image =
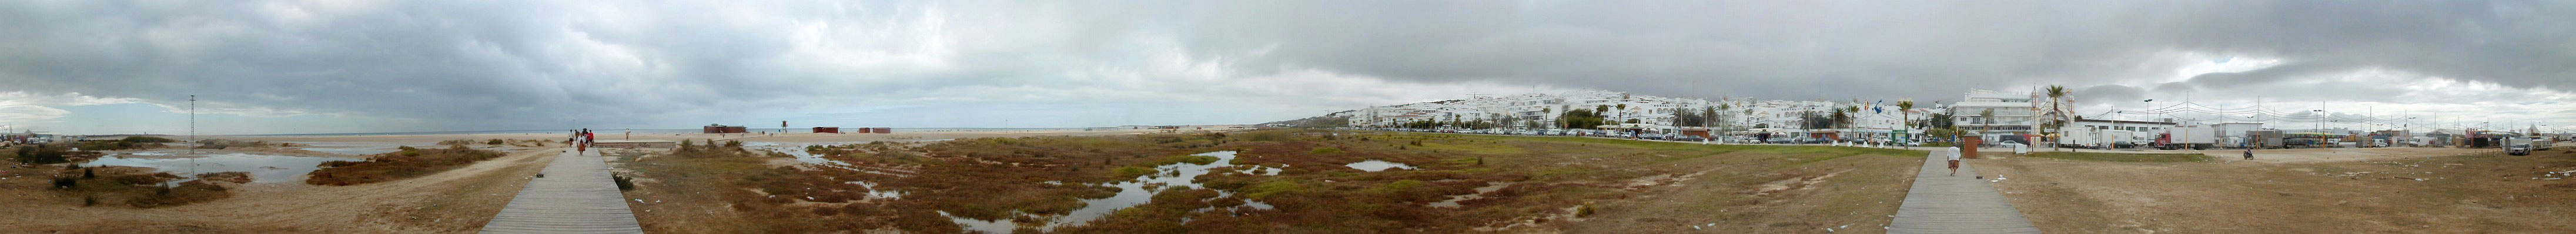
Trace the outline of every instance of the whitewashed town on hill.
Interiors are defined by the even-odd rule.
[[[2073,112],[2073,94],[2046,95],[2044,91],[2014,92],[1971,90],[1956,99],[1928,102],[1905,100],[1769,100],[1753,98],[1698,99],[1651,96],[1604,90],[1581,90],[1554,94],[1537,93],[1510,95],[1472,94],[1460,99],[1370,107],[1330,113],[1314,120],[1338,127],[1400,129],[1530,135],[1588,135],[1729,142],[1883,142],[1904,143],[1953,140],[1925,136],[1970,136],[1985,143],[2035,143],[2090,148],[2148,147],[2169,148],[2284,148],[2356,144],[2360,146],[2480,144],[2469,142],[2478,135],[2506,135],[2516,129],[2468,129],[2434,128],[2420,135],[2398,128],[2411,118],[2348,118],[2275,112],[2256,108],[2244,117],[2190,107],[2189,103],[2145,110],[2115,110],[2102,114],[2086,115]],[[2389,126],[2369,129],[2309,128],[2296,122],[2348,123],[2363,126]],[[2265,122],[2292,122],[2278,127],[2303,127],[2287,131],[2266,127]]]

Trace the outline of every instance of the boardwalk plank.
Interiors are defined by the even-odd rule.
[[[1958,176],[1950,176],[1946,164],[1947,156],[1939,150],[1928,155],[1912,186],[1889,227],[1887,233],[2040,233],[2039,229],[2017,210],[1986,181],[1975,178],[1976,173],[1971,165],[1962,163]]]
[[[481,233],[642,233],[642,229],[631,213],[621,192],[616,189],[602,157],[567,152],[557,156],[543,171],[546,177],[533,179],[513,200],[482,229]]]

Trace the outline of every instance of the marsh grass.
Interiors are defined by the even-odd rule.
[[[232,195],[228,188],[217,183],[230,183],[207,180],[201,180],[178,183],[175,188],[164,182],[182,178],[172,174],[145,170],[111,170],[108,174],[91,177],[64,176],[53,179],[54,191],[73,197],[81,197],[81,206],[93,206],[101,204],[120,204],[141,208],[151,208],[184,205],[227,198]],[[98,173],[98,172],[84,169],[84,173]]]
[[[422,149],[405,146],[399,147],[400,151],[371,155],[367,161],[338,161],[321,163],[321,169],[309,173],[310,177],[304,182],[315,185],[330,185],[339,186],[381,182],[423,176],[464,166],[476,162],[504,156],[502,152],[467,148],[462,144],[436,149]]]
[[[958,139],[914,146],[876,143],[809,147],[805,149],[851,166],[813,167],[773,166],[768,159],[724,156],[727,147],[676,150],[673,157],[650,157],[627,165],[656,183],[636,184],[655,193],[723,209],[718,213],[699,215],[686,212],[638,212],[652,230],[667,232],[719,230],[747,232],[816,232],[890,229],[906,232],[946,233],[963,231],[939,212],[961,218],[1038,223],[1085,207],[1080,200],[1111,197],[1120,190],[1102,185],[1148,175],[1165,176],[1156,166],[1182,163],[1205,164],[1219,159],[1191,154],[1213,151],[1237,151],[1234,166],[1194,178],[1204,189],[1175,186],[1150,187],[1152,202],[1118,210],[1091,222],[1052,229],[1053,233],[1170,233],[1219,230],[1234,233],[1374,233],[1390,231],[1442,233],[1470,232],[1479,225],[1526,216],[1564,213],[1577,206],[1587,216],[1620,214],[1634,208],[1589,203],[1633,198],[1637,193],[1625,189],[1630,179],[1713,169],[1737,174],[1703,176],[1701,180],[1725,186],[1754,186],[1786,175],[1849,168],[1849,162],[1897,162],[1921,157],[1922,151],[1810,146],[1738,146],[1563,137],[1532,137],[1293,130],[1260,130],[1229,134],[1158,134],[1091,137],[1039,137]],[[1476,192],[1476,188],[1504,182],[1516,182],[1452,208],[1427,208],[1425,204]],[[1373,159],[1412,165],[1420,169],[1366,172],[1343,165]],[[905,192],[898,200],[857,197],[867,190],[851,181],[870,181],[878,190]],[[1738,209],[1760,203],[1700,204],[1709,210]],[[1277,175],[1231,173],[1254,166],[1280,171]],[[1255,201],[1271,205],[1274,209],[1253,209],[1242,206]],[[1869,198],[1902,194],[1874,189]]]

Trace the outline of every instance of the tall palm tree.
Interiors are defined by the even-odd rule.
[[[2063,107],[2067,105],[2072,101],[2067,98],[2071,94],[2063,85],[2051,85],[2045,88],[2046,94],[2050,99],[2048,113],[2046,113],[2049,117],[2047,126],[2049,130],[2048,132],[2051,136],[2058,137],[2064,137],[2056,135],[2062,133],[2062,128],[2067,122],[2067,114]]]
[[[1626,113],[1629,107],[1623,103],[1620,103],[1615,106],[1614,110],[1618,110],[1618,116],[1614,119],[1627,119]],[[1623,93],[1623,99],[1627,98],[1625,98]]]
[[[1827,118],[1830,121],[1825,125],[1829,128],[1845,128],[1847,124],[1851,121],[1851,112],[1846,110],[1846,108],[1831,108]]]
[[[1906,129],[1912,129],[1913,124],[1910,118],[1910,110],[1914,106],[1914,102],[1909,99],[1899,99],[1901,100],[1895,105],[1900,108],[1902,126]]]
[[[1984,109],[1978,114],[1980,117],[1980,127],[1978,132],[1980,136],[1991,129],[1991,128],[1995,114],[1993,109]]]

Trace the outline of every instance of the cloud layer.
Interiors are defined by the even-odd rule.
[[[1,4],[0,37],[0,91],[99,98],[171,106],[199,94],[210,108],[248,116],[335,115],[407,124],[420,129],[540,129],[574,125],[681,127],[709,122],[752,123],[786,119],[900,126],[1092,126],[1124,124],[1240,123],[1292,118],[1338,109],[1455,97],[1462,94],[1602,88],[1664,96],[1802,99],[1946,99],[1972,88],[2013,90],[2048,84],[2069,85],[2091,100],[2199,97],[2217,102],[2268,100],[2438,105],[2514,99],[2514,108],[2564,108],[2576,77],[2576,4],[2565,2],[2398,1],[1878,2],[1677,1],[1235,2],[1179,1],[1059,2],[912,1],[654,2],[329,1],[22,1]],[[0,118],[36,119],[62,115],[56,104],[0,108]],[[2534,110],[2523,118],[2564,119],[2570,115]]]

